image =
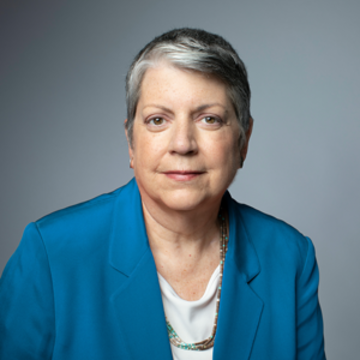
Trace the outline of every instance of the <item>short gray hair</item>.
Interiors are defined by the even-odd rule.
[[[132,145],[133,130],[133,125],[136,114],[136,109],[140,96],[141,84],[146,70],[156,65],[159,60],[166,60],[176,67],[186,70],[194,71],[207,74],[214,76],[224,82],[227,87],[229,96],[233,104],[236,116],[239,122],[241,134],[240,141],[240,148],[243,144],[245,139],[245,132],[248,130],[250,121],[250,101],[251,93],[245,66],[232,46],[224,39],[220,36],[198,29],[182,28],[167,32],[157,37],[145,46],[134,59],[126,76],[126,87],[127,121],[125,125],[128,135],[130,145]]]

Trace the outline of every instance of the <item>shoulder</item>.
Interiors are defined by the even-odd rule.
[[[235,202],[239,212],[240,216],[243,220],[248,231],[252,234],[256,234],[256,238],[263,238],[269,240],[270,239],[282,242],[306,243],[305,236],[293,226],[282,220],[258,210],[248,205],[237,203]]]
[[[131,199],[131,194],[134,189],[134,181],[130,181],[128,184],[111,192],[103,194],[87,201],[58,210],[43,217],[33,222],[45,244],[49,245],[60,242],[64,244],[67,242],[76,243],[86,242],[88,245],[94,239],[105,238],[111,230],[112,224],[114,220],[114,214],[116,206],[125,206],[127,202]]]
[[[248,238],[255,250],[261,264],[281,265],[285,268],[294,268],[298,274],[304,266],[309,253],[314,251],[311,240],[295,228],[284,221],[260,211],[248,205],[238,203],[231,198],[230,204],[233,208],[236,215],[236,221],[241,224]]]
[[[131,180],[129,183],[111,192],[102,194],[91,199],[56,211],[42,217],[35,222],[36,225],[42,228],[49,226],[64,225],[64,223],[70,223],[74,222],[78,223],[84,221],[90,221],[94,216],[97,220],[107,215],[112,211],[117,200],[121,201],[122,200],[126,201],[134,187],[134,180]],[[91,225],[89,222],[87,225]]]

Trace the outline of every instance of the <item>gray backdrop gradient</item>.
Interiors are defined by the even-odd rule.
[[[50,212],[112,190],[126,183],[133,176],[128,164],[127,146],[122,124],[125,117],[124,84],[125,75],[133,56],[153,37],[175,27],[198,27],[220,34],[232,43],[247,66],[252,90],[252,111],[255,123],[247,161],[231,187],[231,193],[238,200],[285,220],[313,239],[316,248],[320,271],[320,297],[324,318],[327,359],[357,359],[358,355],[360,327],[359,245],[360,183],[359,153],[360,81],[360,4],[358,0],[316,1],[268,0],[128,1],[93,0],[77,1],[1,0],[0,4],[0,207],[1,211],[0,242],[0,273],[19,242],[26,224]]]

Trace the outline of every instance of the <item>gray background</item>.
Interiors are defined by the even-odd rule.
[[[320,298],[324,316],[326,348],[328,359],[358,359],[360,326],[359,253],[359,185],[360,181],[359,158],[359,108],[360,4],[359,0],[327,1],[233,1],[229,0],[213,1],[144,1],[77,1],[0,0],[0,15],[0,222],[0,273],[19,242],[26,224],[52,211],[87,199],[121,186],[133,176],[128,166],[127,147],[123,129],[125,115],[124,80],[127,69],[136,52],[155,36],[175,27],[189,26],[202,28],[222,35],[231,42],[247,65],[253,94],[252,108],[255,124],[248,159],[231,188],[232,195],[239,200],[285,220],[312,238],[316,248],[321,277]]]

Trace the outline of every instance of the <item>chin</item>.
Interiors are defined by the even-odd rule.
[[[174,191],[167,194],[160,199],[161,203],[170,210],[179,211],[190,211],[205,206],[217,197],[211,194],[205,192],[197,191],[196,192],[192,191],[187,191],[182,190],[178,191]]]

